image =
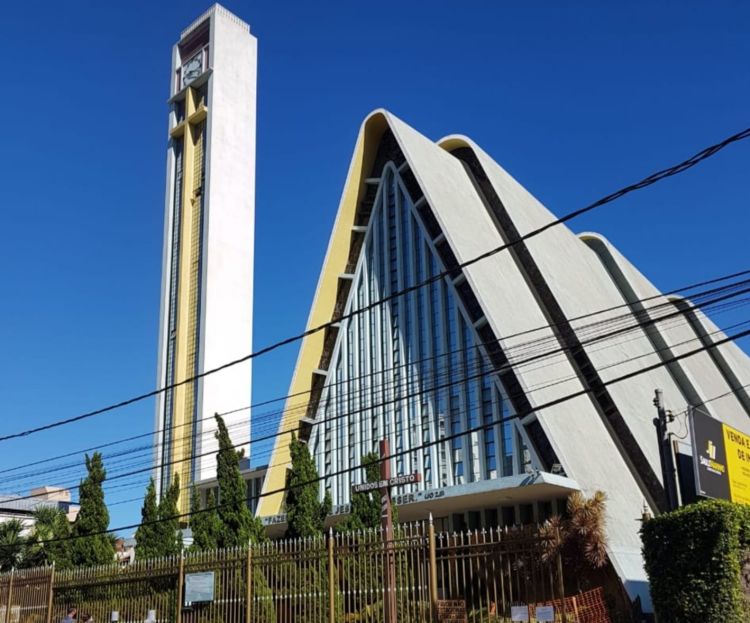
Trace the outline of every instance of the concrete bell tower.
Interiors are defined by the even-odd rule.
[[[165,220],[158,363],[158,387],[170,386],[250,353],[252,348],[256,125],[257,42],[246,23],[217,3],[186,28],[173,48],[170,85]],[[251,364],[245,362],[204,378],[183,384],[159,395],[156,408],[155,476],[160,494],[178,473],[183,491],[179,506],[182,513],[188,510],[189,495],[184,490],[190,483],[215,478],[216,450],[214,414],[249,406],[251,397]],[[249,455],[250,426],[248,410],[224,417],[235,445]]]

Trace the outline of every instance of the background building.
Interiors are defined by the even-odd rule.
[[[161,313],[158,364],[158,387],[178,383],[248,354],[252,347],[252,307],[254,240],[257,43],[245,22],[216,4],[182,32],[179,42],[173,47],[170,99]],[[155,458],[155,472],[160,492],[167,486],[174,473],[179,473],[182,485],[215,477],[214,415],[251,404],[251,367],[248,361],[214,375],[170,389],[159,396],[156,409],[157,448]],[[246,411],[225,416],[234,443],[249,454],[250,425]],[[181,509],[186,510],[189,496],[181,496]]]
[[[43,507],[50,507],[62,510],[66,515],[69,522],[74,522],[80,508],[78,504],[72,503],[70,490],[58,487],[46,486],[32,489],[27,497],[13,494],[0,495],[0,523],[13,519],[19,520],[28,531],[35,523],[34,511]]]
[[[360,132],[308,322],[309,328],[358,312],[302,340],[289,394],[311,393],[306,413],[292,400],[282,418],[279,431],[297,431],[308,442],[333,503],[339,513],[346,512],[352,485],[362,481],[361,456],[376,449],[380,438],[390,439],[393,475],[422,473],[422,482],[401,486],[394,492],[401,520],[423,519],[431,512],[443,529],[534,523],[562,509],[571,490],[608,493],[609,557],[631,596],[649,602],[637,521],[645,504],[653,512],[666,508],[652,403],[655,388],[662,388],[666,403],[676,409],[701,403],[711,414],[742,430],[750,426],[750,361],[733,342],[669,364],[673,357],[718,341],[724,336],[700,309],[677,297],[665,297],[601,235],[590,233],[578,235],[561,225],[525,241],[521,237],[556,220],[547,209],[467,137],[453,136],[434,143],[385,111],[369,115]],[[289,435],[278,436],[263,488],[267,493],[283,488],[288,458]],[[262,498],[259,511],[269,526],[283,521],[284,499],[281,493]],[[513,247],[460,270],[457,265],[510,242]],[[370,304],[445,272],[450,274],[379,305]],[[675,421],[673,432],[688,440],[685,421]],[[610,381],[631,372],[639,375],[616,383]]]

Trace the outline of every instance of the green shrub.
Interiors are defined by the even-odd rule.
[[[650,588],[655,611],[660,623],[742,623],[750,620],[750,609],[742,594],[739,562],[750,545],[750,507],[715,500],[694,504],[645,522],[641,530],[645,565],[650,581]]]

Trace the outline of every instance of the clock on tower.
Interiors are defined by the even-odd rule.
[[[203,71],[203,50],[185,62],[182,68],[182,86],[183,88],[200,76]]]

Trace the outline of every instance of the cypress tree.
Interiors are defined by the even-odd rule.
[[[307,445],[293,436],[290,445],[291,469],[287,476],[286,510],[287,518],[286,538],[309,538],[319,546],[323,546],[324,521],[331,508],[330,496],[327,492],[322,503],[319,499],[320,485],[316,468]],[[300,566],[293,561],[288,561],[282,567],[279,580],[272,588],[283,593],[295,594],[308,592],[328,594],[328,577],[324,570],[314,566],[304,565]],[[293,620],[305,620],[307,614],[299,604],[291,604],[291,614]],[[335,605],[335,620],[343,620],[342,603],[338,590],[336,590]]]
[[[158,506],[157,513],[159,521],[156,525],[159,544],[156,555],[161,556],[178,555],[182,550],[182,533],[180,528],[178,504],[180,491],[180,481],[179,474],[175,473],[169,488],[162,497]]]
[[[193,540],[191,547],[191,551],[199,551],[212,550],[217,548],[219,535],[222,529],[221,521],[215,508],[216,504],[214,495],[212,491],[208,491],[206,507],[201,510],[200,497],[197,487],[193,486],[191,493],[191,518],[190,523]]]
[[[48,564],[53,561],[58,569],[67,569],[72,567],[70,549],[70,541],[67,540],[71,533],[71,526],[66,513],[62,510],[58,509],[52,520],[50,528],[53,542],[47,543],[45,547]]]
[[[234,449],[226,426],[220,415],[216,414],[217,429],[216,437],[218,441],[219,449],[217,456],[217,476],[219,491],[218,515],[221,521],[222,527],[217,539],[219,547],[227,547],[244,546],[251,542],[258,542],[265,539],[264,529],[259,519],[254,517],[247,506],[247,487],[241,473],[239,463],[244,453]]]
[[[111,564],[114,560],[113,540],[107,532],[109,524],[109,514],[105,503],[102,485],[106,477],[106,472],[103,465],[101,453],[96,452],[90,457],[86,455],[86,466],[88,473],[85,479],[81,482],[79,490],[80,510],[72,529],[73,539],[70,546],[71,561],[74,566],[89,566],[103,564]]]
[[[325,519],[331,510],[331,502],[330,495],[327,491],[323,502],[319,502],[319,476],[314,462],[311,456],[307,445],[293,436],[290,444],[291,470],[288,474],[286,486],[287,537],[292,538],[317,536],[323,533]]]
[[[158,509],[155,483],[153,478],[151,478],[147,487],[141,512],[141,524],[138,528],[135,534],[136,544],[136,554],[139,559],[144,559],[153,558],[159,556],[159,536],[156,522],[158,518]]]
[[[381,513],[379,491],[353,493],[351,500],[351,512],[348,518],[339,525],[338,530],[344,532],[371,528],[375,529],[381,527]],[[379,454],[372,452],[362,456],[361,464],[365,471],[365,483],[379,482],[380,478],[380,471]]]

